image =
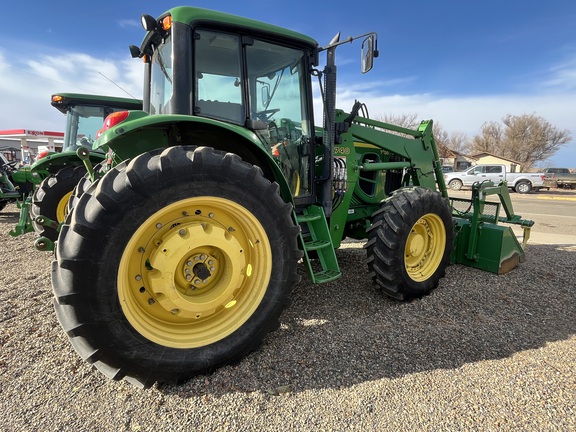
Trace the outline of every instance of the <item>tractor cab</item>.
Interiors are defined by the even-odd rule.
[[[141,109],[142,104],[140,100],[115,97],[69,93],[58,93],[51,96],[51,105],[66,115],[66,129],[64,135],[63,151],[75,151],[80,147],[92,148],[97,131],[101,128],[103,120],[109,115],[114,112],[127,109]]]
[[[307,37],[297,36],[286,38],[285,29],[277,40],[270,37],[273,25],[259,33],[245,24],[233,22],[224,30],[203,20],[203,10],[198,10],[187,20],[190,24],[185,27],[171,18],[179,14],[175,12],[161,20],[143,18],[144,27],[151,32],[140,48],[131,47],[132,55],[144,57],[149,80],[144,93],[144,110],[151,114],[180,114],[212,120],[211,124],[225,123],[251,132],[255,135],[257,144],[274,160],[286,179],[293,197],[300,202],[313,199],[314,189],[313,175],[314,127],[312,116],[312,92],[310,82],[310,71],[314,65],[316,42]],[[242,149],[232,147],[227,150],[242,154]]]

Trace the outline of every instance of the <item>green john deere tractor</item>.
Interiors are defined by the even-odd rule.
[[[2,153],[0,153],[0,211],[10,202],[19,200],[26,196],[33,188],[34,186],[30,172],[29,167],[19,167],[19,162],[16,160],[8,161]]]
[[[335,252],[344,238],[365,239],[369,275],[382,292],[399,300],[423,296],[437,287],[451,261],[502,273],[525,259],[523,250],[508,226],[497,225],[500,220],[520,224],[528,231],[531,223],[513,214],[505,185],[476,185],[472,199],[453,202],[447,194],[430,121],[423,121],[416,131],[368,119],[364,105],[357,102],[348,113],[336,109],[336,48],[357,38],[336,39],[321,47],[314,39],[289,30],[232,15],[190,7],[176,7],[156,18],[145,14],[142,19],[146,34],[140,47],[130,46],[131,55],[145,62],[143,111],[115,112],[108,117],[95,147],[109,148],[110,168],[103,175],[91,174],[91,184],[79,198],[59,233],[52,277],[57,317],[78,353],[107,376],[146,387],[155,382],[177,382],[239,360],[260,345],[264,335],[278,327],[281,312],[288,305],[300,262],[307,268],[312,283],[331,282],[342,275]],[[362,35],[362,72],[368,72],[377,53],[377,34]],[[318,80],[324,104],[323,124],[318,124],[313,115],[312,87]],[[499,194],[501,203],[486,203],[486,194]],[[318,69],[320,53],[326,54],[326,67]],[[501,204],[507,216],[498,216]]]
[[[20,206],[20,219],[15,229],[9,233],[14,237],[34,230],[40,237],[34,244],[41,250],[51,250],[58,235],[58,227],[66,218],[68,201],[76,184],[86,175],[86,167],[83,160],[87,158],[91,165],[104,161],[106,155],[102,148],[92,149],[94,138],[103,121],[109,114],[121,110],[133,109],[137,110],[142,108],[142,101],[124,98],[70,93],[59,93],[51,96],[51,104],[66,116],[66,127],[64,137],[63,151],[39,154],[37,159],[29,168],[31,182],[37,185]]]

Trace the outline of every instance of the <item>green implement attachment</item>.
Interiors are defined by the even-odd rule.
[[[54,242],[51,240],[45,237],[38,237],[34,242],[34,246],[36,250],[41,251],[54,251]]]
[[[94,168],[92,162],[90,158],[90,152],[87,148],[83,147],[81,147],[77,150],[76,154],[81,160],[86,168],[86,169],[91,181],[94,181],[95,177],[95,173]]]
[[[29,210],[31,203],[31,197],[27,197],[23,202],[17,201],[17,206],[20,210],[20,214],[19,221],[15,228],[8,233],[13,237],[14,237],[30,232],[34,231],[31,220],[29,216]]]
[[[504,181],[495,187],[493,182],[488,181],[481,183],[475,183],[472,188],[472,199],[450,198],[450,202],[455,223],[455,247],[451,259],[452,263],[463,264],[499,274],[507,273],[525,260],[524,247],[530,236],[530,230],[534,222],[530,220],[524,220],[513,213],[512,206],[507,186]],[[524,229],[523,242],[521,245],[510,226],[498,225],[498,222],[520,225]],[[501,202],[492,202],[485,199],[488,195],[498,195]],[[506,216],[499,216],[501,205],[504,209]]]

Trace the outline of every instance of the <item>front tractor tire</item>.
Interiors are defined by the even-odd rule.
[[[75,187],[87,172],[85,166],[71,166],[63,168],[44,179],[36,189],[32,197],[31,213],[33,228],[38,235],[49,239],[54,242],[58,236],[58,231],[56,228],[44,225],[33,220],[40,216],[46,217],[59,224],[64,221],[68,213],[68,202]]]
[[[111,170],[83,193],[60,234],[52,279],[57,317],[78,353],[111,379],[123,379],[141,387],[148,387],[157,381],[175,383],[238,361],[258,347],[266,333],[279,327],[279,316],[288,303],[292,287],[298,280],[297,261],[303,256],[296,243],[299,230],[292,220],[292,204],[285,203],[278,193],[278,185],[266,179],[259,168],[246,163],[236,155],[217,151],[210,147],[170,147],[159,154],[145,153]]]
[[[372,224],[368,231],[368,240],[366,244],[368,267],[373,280],[383,293],[398,300],[405,300],[425,295],[438,286],[440,279],[444,276],[453,246],[453,224],[450,208],[438,192],[419,187],[400,189],[393,193],[372,216]]]

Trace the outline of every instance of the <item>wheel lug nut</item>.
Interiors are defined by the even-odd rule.
[[[155,302],[156,301],[152,298],[150,298],[149,297],[148,302],[149,305],[153,305]]]
[[[180,229],[179,231],[179,235],[182,236],[184,236],[186,232],[184,229]]]
[[[190,281],[192,278],[193,277],[189,274],[185,274],[187,275],[185,277],[187,281]]]
[[[139,281],[142,279],[142,276],[140,275],[136,275],[135,278],[138,282]]]
[[[213,260],[209,260],[208,263],[208,265],[213,265]]]
[[[200,257],[201,260],[205,260],[206,259],[206,255],[204,254],[203,253]]]
[[[202,282],[198,279],[197,279],[193,282],[196,284],[200,284]]]
[[[157,223],[156,226],[157,230],[158,229],[162,228],[162,224],[161,223]]]
[[[186,264],[188,266],[192,266],[192,261],[187,261]]]

